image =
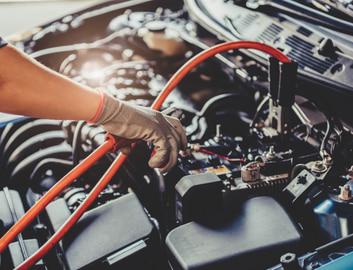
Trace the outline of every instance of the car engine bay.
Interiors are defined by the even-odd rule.
[[[138,141],[133,152],[86,212],[57,245],[34,265],[32,269],[149,269],[246,270],[269,269],[275,270],[352,269],[353,261],[353,121],[352,115],[353,87],[353,1],[310,1],[200,0],[168,1],[156,0],[105,1],[104,2],[22,33],[10,36],[7,40],[46,66],[79,83],[101,89],[120,99],[142,106],[150,106],[175,72],[198,53],[223,42],[251,40],[273,47],[292,60],[285,63],[260,51],[252,49],[229,50],[207,59],[187,74],[162,105],[161,111],[180,119],[187,133],[188,149],[179,154],[177,166],[164,175],[146,165],[153,147]],[[0,227],[2,236],[41,198],[60,180],[107,139],[102,128],[83,121],[37,119],[0,113],[0,172],[1,176],[0,199]],[[117,155],[119,151],[111,151],[80,176],[58,196],[8,246],[1,254],[0,269],[14,269],[39,249],[80,206]]]

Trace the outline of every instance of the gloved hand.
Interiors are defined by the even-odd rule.
[[[149,161],[149,166],[153,168],[160,168],[162,173],[166,172],[172,168],[176,163],[179,150],[185,150],[187,143],[185,132],[179,120],[176,118],[164,115],[160,112],[149,109],[144,107],[131,105],[123,101],[118,100],[107,94],[104,94],[104,100],[102,112],[95,124],[102,125],[105,130],[111,134],[121,138],[132,140],[143,140],[154,145],[155,152],[151,157]],[[126,154],[130,152],[130,147],[123,147],[121,151]]]

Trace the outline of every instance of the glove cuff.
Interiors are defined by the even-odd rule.
[[[104,108],[105,98],[105,97],[104,93],[102,89],[95,89],[99,94],[100,98],[98,106],[96,111],[93,117],[87,121],[88,123],[93,124],[97,122],[101,116]]]
[[[102,97],[103,95],[100,112],[97,113],[97,117],[93,123],[93,124],[98,125],[103,125],[115,119],[116,120],[118,116],[121,112],[123,105],[124,102],[117,99],[110,95],[106,93],[102,92]]]

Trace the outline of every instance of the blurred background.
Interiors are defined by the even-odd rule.
[[[35,1],[31,0],[0,0],[0,36],[5,36],[30,29],[36,26],[47,22],[64,15],[84,8],[97,3],[104,2],[104,0],[68,0],[64,1],[60,0],[39,0]]]

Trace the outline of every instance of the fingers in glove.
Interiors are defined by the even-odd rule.
[[[168,140],[167,135],[160,133],[161,134],[156,134],[152,136],[152,140],[147,141],[153,145],[155,153],[152,155],[149,161],[149,166],[153,168],[158,168],[162,167],[168,162],[170,149],[171,149],[171,146]]]
[[[154,153],[151,157],[148,163],[151,168],[159,168],[163,166],[168,162],[169,158],[170,149],[165,149],[155,148],[155,152]]]
[[[120,148],[120,150],[123,154],[128,155],[130,154],[132,150],[131,145],[126,145],[128,146],[124,146]]]
[[[116,144],[116,149],[119,149],[123,154],[128,155],[131,153],[132,149],[132,145],[135,141],[134,140],[130,140],[116,136],[112,135],[115,137],[117,143]]]
[[[167,116],[166,119],[174,129],[178,135],[179,143],[181,150],[185,150],[187,146],[187,139],[185,131],[178,118]]]
[[[169,153],[169,157],[168,161],[166,165],[162,164],[165,166],[161,168],[160,169],[161,173],[165,173],[172,169],[176,164],[177,163],[178,153],[178,147],[177,142],[174,138],[170,137],[169,141],[171,146]]]

